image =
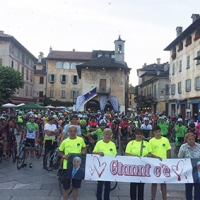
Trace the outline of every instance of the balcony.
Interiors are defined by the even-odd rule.
[[[111,90],[111,88],[98,87],[97,89],[97,93],[100,94],[110,94]]]
[[[146,101],[147,103],[151,103],[155,100],[154,99],[152,94],[148,94],[147,97]]]

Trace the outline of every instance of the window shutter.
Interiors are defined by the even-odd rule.
[[[195,91],[197,88],[197,77],[195,77],[194,85]]]
[[[77,89],[76,94],[76,99],[79,95],[79,91]]]
[[[60,75],[60,81],[62,84],[62,75]]]
[[[49,74],[48,77],[48,81],[51,82],[51,74]]]
[[[189,79],[189,84],[188,82],[189,86],[189,90],[187,91],[191,91],[191,79]]]
[[[188,85],[188,80],[185,80],[185,91],[188,92],[188,86],[187,83]]]
[[[56,74],[54,74],[54,82],[56,82]]]
[[[73,98],[73,90],[71,90],[71,98]]]
[[[73,77],[75,76],[73,75],[71,75],[71,83],[74,83]]]

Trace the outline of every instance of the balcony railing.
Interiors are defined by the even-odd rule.
[[[101,87],[97,88],[97,93],[100,94],[109,94],[111,92],[111,88],[108,88]]]

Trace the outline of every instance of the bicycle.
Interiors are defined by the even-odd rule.
[[[36,143],[35,146],[35,154],[38,159],[41,157],[43,148],[43,144],[41,140],[40,139],[39,143]]]
[[[17,169],[21,169],[23,167],[25,159],[25,145],[26,141],[24,140],[22,141],[21,142],[19,148],[19,155],[17,161]],[[31,147],[31,145],[32,144],[28,143],[28,147]]]
[[[58,147],[52,151],[48,152],[46,156],[45,157],[45,169],[48,171],[52,171],[53,169],[57,170],[59,168],[60,164],[60,159],[61,159],[59,155],[58,156],[59,147]]]
[[[11,139],[8,143],[8,146],[6,151],[6,155],[7,153],[8,157],[12,157],[13,163],[15,163],[17,158],[16,156],[17,152],[17,147],[15,143],[16,141],[14,139],[15,135],[16,135],[18,134],[14,134],[14,137],[13,135]]]

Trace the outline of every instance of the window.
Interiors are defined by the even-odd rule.
[[[183,71],[182,70],[182,60],[180,60],[179,63],[179,72]]]
[[[43,70],[47,71],[46,70],[46,66],[43,66]]]
[[[22,55],[22,63],[23,65],[25,61],[25,57],[23,53]]]
[[[13,69],[14,65],[14,62],[12,60],[11,62],[11,66]]]
[[[36,66],[34,66],[34,70],[36,70]]]
[[[57,62],[56,65],[57,70],[58,69],[62,69],[62,62]]]
[[[54,90],[50,90],[50,98],[53,98],[54,96]]]
[[[65,90],[61,90],[61,98],[66,98],[66,91]]]
[[[165,86],[165,94],[168,95],[169,95],[169,85],[167,83]]]
[[[66,61],[63,65],[63,69],[70,69],[70,64],[67,62]]]
[[[197,57],[199,57],[200,55],[200,51],[197,52]],[[200,64],[200,60],[197,60],[197,64],[196,62],[197,65]]]
[[[132,104],[130,100],[129,105],[130,107]]]
[[[29,78],[29,72],[27,68],[26,70],[26,80],[30,79]]]
[[[129,99],[132,99],[132,95],[130,93]]]
[[[118,53],[122,53],[122,45],[118,45]]]
[[[175,73],[175,64],[173,64],[172,69],[172,75],[176,74]]]
[[[2,62],[2,58],[0,58],[0,66],[2,66],[3,60]]]
[[[25,89],[25,95],[28,96],[28,86],[26,86]]]
[[[72,63],[71,64],[71,69],[76,69],[76,63],[74,62]]]
[[[199,27],[195,33],[195,36],[194,41],[198,40],[200,37],[200,29]]]
[[[185,46],[187,47],[188,46],[192,43],[192,39],[191,35],[187,37]]]
[[[30,58],[26,57],[26,62],[27,66],[29,63],[29,59]]]
[[[42,98],[43,96],[43,91],[39,91],[39,97]]]
[[[63,85],[64,84],[67,82],[67,75],[60,75],[60,81]]]
[[[182,93],[181,82],[178,82],[178,94],[181,94]]]
[[[49,82],[53,83],[56,82],[56,75],[54,74],[49,74]]]
[[[171,58],[172,60],[176,59],[176,50],[175,46],[172,50]]]
[[[72,75],[71,77],[71,81],[73,84],[77,84],[79,82],[78,77],[77,75]]]
[[[200,76],[196,77],[195,78],[195,90],[200,90]]]
[[[33,82],[33,72],[31,70],[30,81]]]
[[[39,82],[39,84],[44,84],[44,77],[40,77]]]
[[[24,67],[22,67],[22,75],[24,78]]]
[[[182,50],[183,50],[183,42],[180,42],[178,46],[178,52]]]
[[[78,91],[76,90],[71,90],[71,97],[72,99],[76,99],[78,96]]]
[[[30,96],[32,96],[32,87],[30,87]]]
[[[174,95],[175,93],[175,84],[172,84],[171,87],[171,95]]]
[[[186,92],[190,92],[191,90],[191,79],[187,79],[186,81],[185,79],[185,90]]]
[[[187,65],[186,69],[189,69],[190,67],[190,56],[187,56]]]

